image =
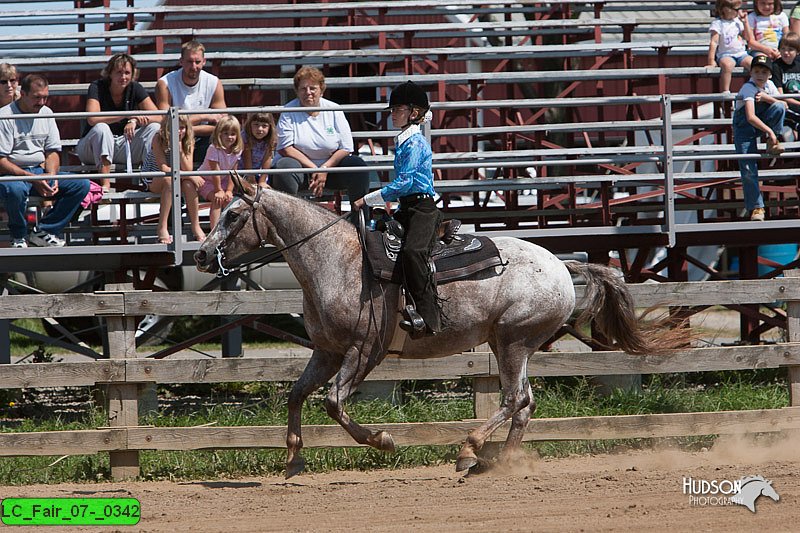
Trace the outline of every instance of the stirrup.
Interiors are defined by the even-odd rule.
[[[409,333],[410,337],[414,340],[424,337],[427,328],[423,318],[418,314],[413,305],[406,305],[402,311],[403,320],[401,320],[399,324],[401,328]]]
[[[441,239],[445,244],[450,244],[453,240],[456,234],[459,230],[462,224],[460,220],[456,219],[450,219],[442,224],[443,231]]]

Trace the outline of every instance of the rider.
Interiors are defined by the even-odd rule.
[[[441,321],[434,275],[429,264],[431,251],[436,240],[441,215],[433,199],[435,192],[433,187],[432,156],[430,145],[421,133],[419,124],[430,119],[428,98],[423,90],[410,80],[394,88],[390,97],[389,108],[393,124],[402,130],[395,138],[394,180],[382,188],[366,195],[355,202],[355,207],[385,205],[386,202],[399,200],[400,208],[393,216],[406,228],[400,255],[405,287],[416,307],[406,306],[403,311],[404,320],[400,321],[400,326],[411,333],[412,339],[441,332]]]

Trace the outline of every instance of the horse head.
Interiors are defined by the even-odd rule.
[[[255,187],[246,181],[234,170],[230,174],[235,186],[234,198],[223,210],[217,224],[208,235],[194,256],[198,270],[206,272],[227,274],[228,269],[236,266],[238,260],[247,253],[265,246],[272,233],[272,226],[267,218],[261,214],[262,208],[260,201],[266,189],[259,186]]]

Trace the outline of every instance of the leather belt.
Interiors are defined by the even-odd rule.
[[[427,198],[432,198],[432,196],[426,193],[418,193],[404,196],[400,198],[400,203],[409,202],[413,202],[421,200]]]

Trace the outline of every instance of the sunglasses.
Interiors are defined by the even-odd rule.
[[[5,85],[16,84],[18,80],[16,79],[0,79],[0,85]]]

